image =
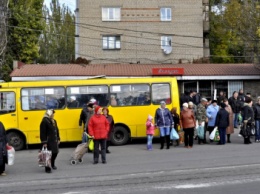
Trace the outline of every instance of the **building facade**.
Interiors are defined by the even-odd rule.
[[[111,63],[124,63],[159,64],[192,63],[193,59],[198,59],[209,56],[209,50],[208,39],[206,39],[209,28],[208,24],[208,0],[111,0],[107,1],[103,0],[76,0],[76,22],[75,57],[82,57],[90,60],[92,64]]]

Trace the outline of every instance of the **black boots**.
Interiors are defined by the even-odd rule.
[[[165,137],[160,137],[160,141],[161,145],[160,149],[163,149],[164,147],[164,142],[166,138],[166,140],[167,149],[171,148],[170,147],[170,135],[166,135]]]
[[[230,134],[227,134],[227,143],[231,143],[230,138]]]
[[[52,169],[56,170],[57,168],[55,165],[55,160],[58,154],[57,153],[53,153],[51,157],[51,165]]]
[[[171,148],[170,147],[170,135],[166,135],[166,141],[167,149]]]
[[[164,147],[164,137],[160,137],[160,142],[161,146],[160,149],[163,149]]]
[[[251,144],[253,142],[250,141],[250,137],[246,137],[248,138],[244,138],[244,144]]]

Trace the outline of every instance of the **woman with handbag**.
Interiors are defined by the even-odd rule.
[[[7,150],[6,146],[8,146],[7,139],[6,135],[5,128],[1,121],[0,122],[0,176],[4,176],[8,174],[5,173],[5,165],[7,162]]]
[[[55,161],[59,151],[58,144],[59,146],[60,142],[59,132],[56,120],[54,119],[54,115],[55,111],[52,109],[48,109],[45,114],[40,125],[40,137],[42,145],[49,150],[51,150],[51,166],[53,170],[56,170],[57,168],[55,165]],[[45,172],[47,173],[51,173],[51,168],[50,168],[46,166],[45,168]]]
[[[243,132],[242,132],[244,139],[244,144],[251,144],[252,142],[250,140],[252,124],[254,121],[254,112],[252,106],[253,102],[251,98],[247,98],[245,101],[244,106],[242,110],[243,124]]]
[[[109,130],[109,123],[105,116],[100,113],[102,113],[102,109],[100,106],[96,106],[95,109],[95,113],[90,119],[88,124],[89,134],[94,140],[94,149],[93,160],[94,158],[93,164],[97,164],[99,161],[99,146],[101,146],[101,153],[102,163],[105,164],[106,164],[106,142]]]

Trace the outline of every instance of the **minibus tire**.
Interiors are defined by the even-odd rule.
[[[111,142],[112,144],[117,146],[126,144],[129,140],[129,133],[127,129],[125,127],[121,126],[116,126],[114,129],[111,139]]]
[[[7,138],[8,142],[16,151],[21,150],[24,148],[25,144],[24,138],[18,133],[16,132],[10,132],[7,134]]]

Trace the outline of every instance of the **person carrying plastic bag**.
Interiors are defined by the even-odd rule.
[[[198,144],[201,144],[206,143],[206,132],[205,125],[207,118],[206,111],[206,107],[208,100],[206,98],[202,98],[200,103],[197,107],[197,113],[196,118],[198,122],[196,123],[196,127],[198,135]]]
[[[225,109],[226,105],[226,104],[222,102],[220,105],[221,108],[220,109],[218,112],[216,117],[216,121],[215,126],[218,127],[219,135],[220,139],[218,143],[218,145],[224,145],[226,142],[226,130],[229,125],[229,114],[227,110]]]
[[[5,173],[5,165],[7,162],[7,151],[6,146],[8,146],[6,132],[5,133],[5,128],[1,121],[0,122],[0,176],[4,176],[8,174]]]

